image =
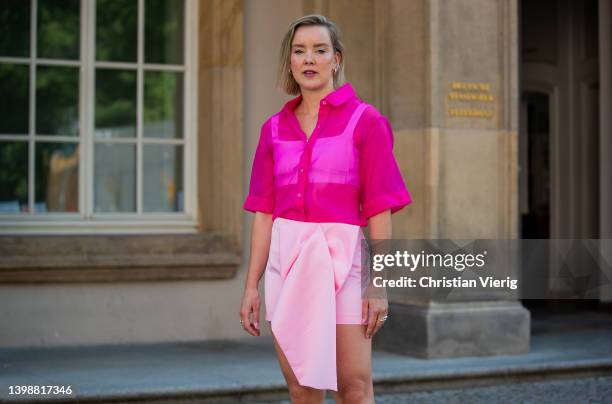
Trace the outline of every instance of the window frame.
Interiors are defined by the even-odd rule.
[[[242,210],[244,194],[244,116],[243,93],[244,69],[244,0],[224,0],[222,7],[216,0],[185,0],[193,3],[193,14],[188,15],[197,32],[191,40],[194,46],[193,67],[199,83],[195,92],[198,104],[191,107],[199,124],[197,131],[197,148],[192,151],[197,158],[193,160],[198,185],[195,212],[197,223],[197,234],[173,234],[169,226],[156,233],[141,226],[131,234],[101,228],[88,235],[72,235],[74,228],[67,229],[66,236],[55,231],[49,235],[0,234],[0,284],[12,284],[137,281],[150,281],[228,279],[235,277],[243,255],[243,227],[246,213]]]
[[[184,28],[183,32],[184,58],[182,65],[148,64],[144,62],[144,0],[138,0],[138,22],[137,49],[138,55],[136,63],[112,62],[95,62],[95,22],[96,0],[80,1],[80,57],[79,61],[37,58],[36,52],[38,0],[31,0],[30,56],[25,58],[19,57],[0,57],[1,62],[29,65],[29,127],[27,136],[28,150],[28,206],[35,206],[34,186],[35,142],[42,140],[67,140],[77,145],[80,151],[78,174],[78,200],[79,212],[12,213],[0,213],[0,234],[90,234],[119,233],[123,234],[162,233],[194,233],[198,231],[197,185],[198,115],[198,68],[199,5],[197,0],[184,0]],[[95,70],[99,67],[104,67],[136,69],[137,77],[137,138],[131,138],[126,142],[136,145],[136,212],[110,213],[94,211],[94,143],[105,143],[94,136],[95,98]],[[39,62],[44,66],[53,65],[79,67],[79,135],[76,139],[69,136],[44,136],[34,134],[36,69]],[[183,212],[163,213],[142,212],[142,171],[143,145],[150,142],[156,144],[181,144],[183,160]],[[143,136],[144,73],[149,70],[183,72],[183,137],[176,139],[156,139],[152,141]],[[25,140],[22,135],[0,135],[1,140]],[[115,139],[111,139],[111,143],[120,143]]]

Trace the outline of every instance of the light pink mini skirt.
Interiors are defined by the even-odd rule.
[[[361,246],[364,236],[360,226],[342,223],[323,223],[305,222],[277,217],[273,222],[269,255],[265,271],[265,317],[271,324],[271,328],[300,385],[321,389],[337,390],[336,349],[336,324],[365,324],[362,318]]]

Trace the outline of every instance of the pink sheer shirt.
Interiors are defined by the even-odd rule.
[[[338,222],[366,226],[368,218],[388,209],[394,214],[412,201],[393,154],[393,132],[388,120],[374,107],[359,99],[350,83],[346,83],[320,100],[318,121],[309,139],[302,129],[294,111],[301,100],[301,95],[287,102],[279,112],[273,115],[262,125],[259,140],[253,161],[248,195],[243,206],[246,211],[272,213],[273,219],[279,217],[308,222]]]

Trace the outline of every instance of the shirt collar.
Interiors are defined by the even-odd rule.
[[[345,103],[357,95],[349,82],[346,82],[340,87],[336,89],[324,97],[323,100],[325,100],[330,104],[334,106],[339,106]],[[301,94],[296,97],[286,102],[284,107],[286,110],[293,111],[300,102],[302,98]]]

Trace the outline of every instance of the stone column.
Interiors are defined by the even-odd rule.
[[[407,213],[394,216],[394,238],[469,239],[512,239],[518,236],[518,55],[518,0],[426,0],[405,2],[391,0],[379,3],[386,7],[377,13],[376,22],[383,32],[384,60],[380,61],[384,79],[379,81],[383,87],[383,111],[390,119],[396,135],[395,153],[406,175],[407,183],[415,198]],[[484,295],[453,301],[409,296],[407,289],[389,290],[390,318],[374,339],[374,348],[426,358],[524,353],[529,350],[530,332],[530,314],[518,300],[500,300]],[[512,268],[515,278],[520,268]]]

